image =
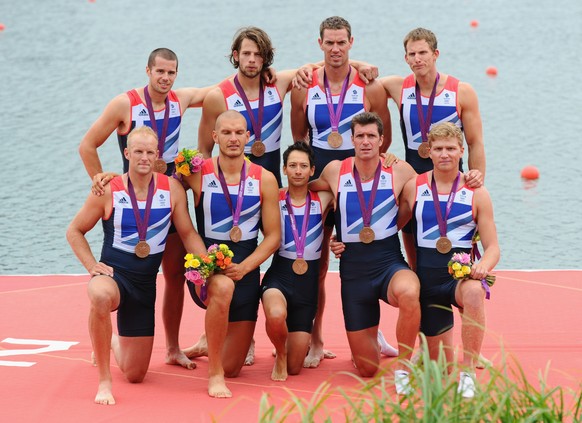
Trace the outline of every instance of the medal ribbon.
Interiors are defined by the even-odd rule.
[[[255,141],[260,141],[261,139],[263,122],[264,108],[264,90],[263,86],[262,81],[260,81],[259,90],[259,96],[257,114],[258,115],[256,120],[252,109],[249,101],[243,88],[238,79],[238,75],[235,75],[234,80],[234,84],[244,104],[246,110],[249,116],[255,137]]]
[[[144,86],[144,96],[150,119],[152,129],[157,133],[158,137],[158,145],[159,155],[160,153],[162,158],[163,156],[165,146],[165,142],[167,134],[167,130],[169,121],[169,99],[166,95],[165,104],[165,108],[163,121],[162,130],[161,134],[159,133],[155,116],[155,113],[149,93],[148,86]]]
[[[136,195],[131,181],[128,173],[128,190],[135,219],[139,238],[140,241],[145,241],[146,239],[147,230],[152,204],[153,200],[154,188],[154,179],[153,174],[149,184],[145,210],[144,211],[144,217],[142,220],[141,216]]]
[[[418,116],[421,133],[422,142],[427,142],[428,137],[428,133],[430,129],[433,109],[436,92],[437,87],[440,79],[440,75],[441,74],[437,73],[434,85],[428,102],[426,121],[424,114],[422,105],[422,101],[420,89],[418,82],[416,82],[415,87],[415,93]]]
[[[334,112],[333,98],[329,84],[326,74],[324,69],[324,85],[327,105],[329,112],[331,127],[332,132],[339,132],[339,124],[346,94],[351,72],[351,65],[350,67],[347,76],[344,81],[342,87],[339,99],[336,110]]]
[[[382,163],[378,162],[373,181],[372,189],[369,198],[367,208],[365,204],[365,200],[363,192],[362,185],[357,167],[355,165],[353,170],[354,176],[360,207],[362,212],[363,222],[364,227],[370,227],[371,219],[374,203],[375,197],[377,192],[379,179],[380,179],[381,168],[381,164]]]
[[[303,258],[308,224],[309,219],[310,215],[311,201],[311,195],[309,190],[307,194],[301,233],[299,234],[297,226],[295,217],[293,211],[293,207],[290,199],[289,192],[287,191],[285,200],[290,221],[293,236],[296,246],[296,252],[299,259]]]
[[[433,202],[435,208],[437,220],[439,228],[440,236],[445,238],[447,235],[447,220],[451,210],[454,199],[456,194],[458,183],[460,179],[460,171],[454,181],[447,201],[444,219],[443,217],[440,205],[439,197],[435,179],[433,174],[432,176],[431,187]]]
[[[217,163],[219,180],[226,200],[232,212],[233,216],[233,227],[238,225],[242,208],[243,199],[244,195],[244,188],[246,176],[246,164],[244,161],[241,171],[238,193],[237,200],[236,208],[234,208],[231,200],[230,195],[226,181],[223,173],[220,167],[219,160],[217,157]]]

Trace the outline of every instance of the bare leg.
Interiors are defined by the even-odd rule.
[[[283,381],[287,379],[287,345],[288,331],[286,322],[287,314],[287,304],[284,296],[280,290],[274,288],[270,288],[263,293],[262,300],[263,307],[266,319],[265,325],[267,334],[276,349],[275,362],[271,375],[271,379],[275,381]]]
[[[162,313],[166,337],[166,364],[179,365],[188,369],[194,369],[196,366],[181,350],[179,346],[179,329],[183,311],[184,299],[184,273],[183,262],[186,251],[177,233],[173,233],[168,236],[162,262],[162,266],[165,282],[165,288]]]
[[[234,290],[234,283],[228,278],[222,275],[215,275],[209,279],[208,286],[208,304],[205,319],[205,325],[209,371],[208,393],[211,397],[220,398],[227,398],[233,395],[226,385],[224,377],[225,374],[223,366],[223,349],[227,333],[229,309],[230,304]]]
[[[377,334],[378,326],[372,327],[357,331],[347,331],[347,336],[350,347],[353,362],[359,373],[363,377],[371,377],[375,375],[379,367],[380,352],[377,340]]]
[[[202,333],[197,343],[190,347],[183,350],[184,354],[189,358],[192,358],[204,356],[208,356],[208,345],[206,335],[205,333]]]
[[[463,360],[463,364],[469,369],[473,369],[476,361],[480,355],[480,351],[484,337],[485,320],[484,303],[485,294],[480,281],[472,280],[468,280],[458,284],[456,292],[457,302],[463,309],[462,318],[463,320],[461,333],[464,353]]]
[[[319,283],[318,287],[318,305],[311,337],[311,342],[308,353],[304,361],[304,367],[309,368],[317,368],[323,358],[333,359],[337,356],[333,352],[324,350],[323,345],[322,322],[326,299],[325,288],[325,284],[329,263],[329,248],[330,238],[334,227],[324,226],[324,235],[322,245],[322,251],[320,261]]]
[[[112,332],[112,327],[110,314],[112,310],[116,309],[119,304],[120,298],[119,291],[114,280],[107,276],[98,276],[91,279],[88,285],[88,295],[91,302],[88,325],[93,348],[93,354],[96,365],[98,369],[99,378],[98,389],[94,400],[96,404],[111,405],[115,404],[115,400],[112,393],[112,379],[110,369],[110,356]]]

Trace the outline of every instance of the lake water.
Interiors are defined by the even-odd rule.
[[[256,25],[268,31],[276,48],[275,69],[288,69],[323,58],[317,44],[319,23],[328,16],[341,15],[350,21],[355,41],[350,57],[378,64],[381,75],[410,73],[403,59],[402,37],[411,29],[422,25],[433,30],[439,39],[439,69],[473,85],[479,95],[487,157],[487,186],[493,198],[502,254],[499,269],[580,268],[581,194],[582,173],[579,169],[582,83],[580,46],[582,42],[582,2],[576,0],[549,2],[488,0],[399,1],[373,0],[363,3],[341,0],[330,2],[249,0],[244,2],[95,0],[1,1],[0,21],[6,28],[0,35],[0,73],[3,87],[0,91],[0,143],[7,154],[0,169],[0,274],[84,273],[65,240],[66,227],[88,194],[90,183],[76,150],[83,135],[113,96],[146,83],[145,67],[149,51],[161,46],[173,49],[180,58],[179,75],[174,87],[210,85],[234,72],[227,57],[234,32],[241,26]],[[200,111],[193,108],[184,115],[181,145],[195,148]],[[114,136],[99,150],[105,169],[120,171],[122,163]],[[537,183],[524,185],[519,172],[527,164],[537,165],[542,175]],[[403,158],[403,149],[397,119],[397,108],[391,103],[394,132],[392,151]],[[99,226],[88,235],[95,253],[99,253],[102,234]],[[499,73],[495,79],[484,74],[487,66],[497,66]],[[283,144],[291,143],[288,117],[285,121]],[[472,19],[480,23],[475,29],[470,24]]]

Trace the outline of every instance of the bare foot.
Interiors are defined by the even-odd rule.
[[[303,368],[317,368],[322,360],[325,358],[328,359],[332,359],[336,357],[334,353],[328,350],[325,350],[321,347],[316,347],[311,345],[308,353],[304,361]]]
[[[97,367],[97,364],[95,354],[93,350],[91,354],[91,359],[92,365],[93,367]]]
[[[203,356],[208,356],[208,348],[206,336],[204,332],[200,337],[197,343],[191,347],[183,350],[183,352],[187,358],[191,359],[192,358]]]
[[[196,364],[187,357],[181,350],[170,349],[166,351],[166,356],[165,360],[166,364],[173,365],[179,365],[187,369],[191,370],[196,368]]]
[[[223,375],[218,375],[209,377],[208,388],[208,392],[209,396],[216,398],[228,398],[232,397],[232,393],[227,387]]]
[[[102,382],[99,384],[98,391],[94,400],[96,404],[105,405],[115,405],[115,400],[112,394],[111,387],[111,381],[106,382]]]
[[[271,379],[274,381],[284,381],[288,378],[287,367],[287,358],[286,354],[277,354],[274,366],[272,372]]]
[[[254,364],[255,358],[255,342],[254,338],[253,338],[245,359],[244,365],[246,366],[250,366]]]

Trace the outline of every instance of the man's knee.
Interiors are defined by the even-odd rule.
[[[479,309],[484,307],[485,292],[480,281],[472,280],[462,282],[464,285],[461,290],[462,296],[462,300],[463,308]]]
[[[211,278],[208,284],[209,301],[214,305],[228,308],[232,299],[234,291],[235,286],[233,281],[229,278],[223,275],[216,275]]]

